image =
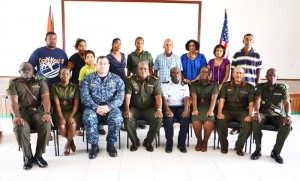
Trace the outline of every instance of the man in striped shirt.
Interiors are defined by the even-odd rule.
[[[254,42],[254,37],[252,34],[248,33],[248,34],[244,35],[243,41],[244,47],[239,51],[235,53],[232,60],[231,71],[233,72],[232,70],[237,67],[241,67],[244,68],[245,72],[244,81],[249,83],[255,86],[260,81],[260,77],[262,65],[262,62],[260,54],[251,46]],[[234,129],[230,131],[230,134],[234,134],[239,133],[239,130]]]

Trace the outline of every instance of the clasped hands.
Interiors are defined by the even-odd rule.
[[[106,105],[101,106],[99,105],[96,111],[98,115],[99,114],[101,116],[106,116],[107,113],[111,111],[110,110],[108,106]]]

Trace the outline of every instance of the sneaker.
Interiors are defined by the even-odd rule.
[[[239,134],[240,132],[240,131],[236,129],[232,129],[230,132],[231,135]]]
[[[103,129],[99,130],[98,129],[98,133],[101,135],[105,135],[106,133],[107,132]]]

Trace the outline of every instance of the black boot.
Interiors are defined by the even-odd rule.
[[[107,143],[107,151],[108,151],[110,156],[112,157],[116,157],[117,155],[117,151],[115,147],[114,148],[114,143]]]
[[[92,143],[91,148],[89,152],[89,159],[95,159],[96,158],[99,151],[99,149],[98,144],[93,144]]]

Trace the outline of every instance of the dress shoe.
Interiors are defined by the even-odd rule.
[[[171,153],[172,151],[172,147],[170,146],[166,146],[165,151],[167,153]]]
[[[226,140],[225,144],[222,146],[221,144],[221,153],[226,154],[228,153],[228,140]]]
[[[120,128],[121,131],[126,131],[124,124],[122,124]]]
[[[236,154],[240,156],[244,156],[244,152],[241,150],[236,150]]]
[[[105,135],[106,133],[107,132],[103,129],[99,129],[101,130],[98,130],[98,133],[101,135]]]
[[[202,152],[206,152],[207,151],[207,147],[208,141],[203,141],[201,145],[201,150]]]
[[[136,143],[133,143],[130,147],[130,151],[135,151],[139,148],[137,147],[140,146],[140,140],[138,139],[136,139]]]
[[[147,148],[145,149],[150,152],[154,152],[152,151],[154,150],[152,144],[148,142],[145,140],[144,139],[143,146]]]
[[[32,167],[32,163],[34,162],[32,157],[25,157],[23,158],[24,162],[23,169],[26,170],[30,170]]]
[[[98,144],[93,144],[92,143],[91,148],[89,152],[89,159],[95,159],[96,158],[98,153],[99,153],[99,149]]]
[[[255,160],[259,159],[259,158],[261,155],[260,151],[255,151],[251,156],[251,160]]]
[[[107,143],[107,151],[108,151],[110,156],[112,157],[116,157],[117,155],[117,151],[114,145],[114,143]]]
[[[200,151],[201,149],[202,141],[199,141],[198,139],[198,141],[195,148],[196,151]]]
[[[282,156],[281,158],[280,154],[276,153],[276,151],[272,150],[271,155],[272,158],[275,159],[276,162],[280,164],[284,164],[282,163],[284,162]]]
[[[181,151],[179,152],[186,153],[187,153],[187,150],[185,146],[179,146],[178,144],[177,148]]]
[[[47,162],[44,160],[42,156],[35,156],[35,161],[39,167],[44,168],[48,166]]]

